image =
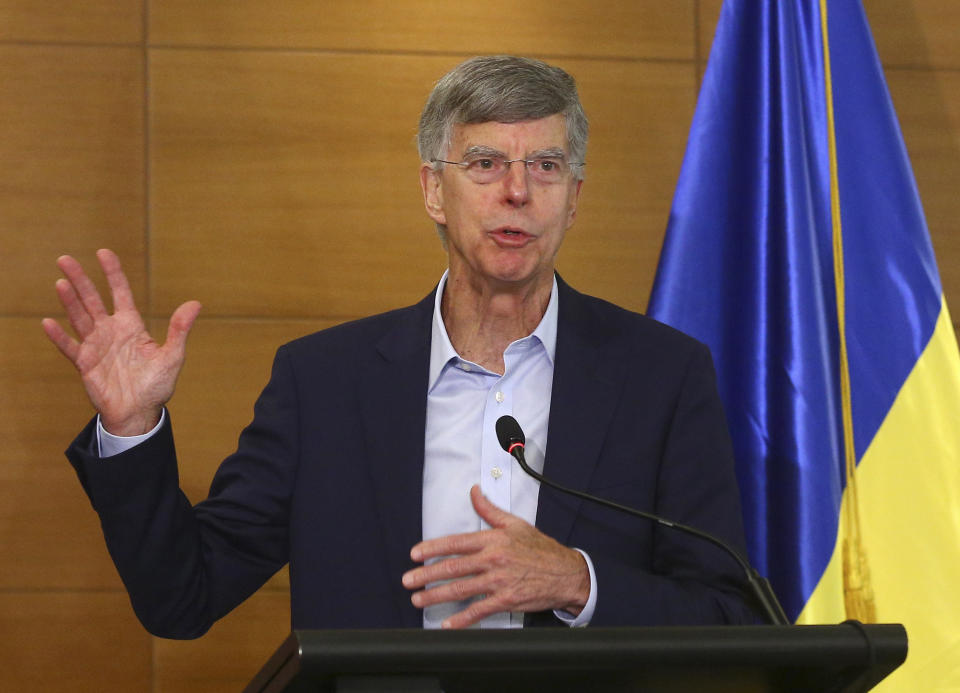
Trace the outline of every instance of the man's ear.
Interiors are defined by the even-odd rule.
[[[575,190],[572,193],[569,201],[567,225],[568,230],[572,226],[575,220],[578,203],[582,188],[583,180],[576,180]]]
[[[446,224],[446,219],[443,207],[441,172],[435,170],[432,164],[424,161],[420,170],[420,180],[427,214],[436,224]]]

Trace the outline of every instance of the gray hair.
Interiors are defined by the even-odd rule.
[[[588,122],[578,96],[574,79],[566,71],[537,60],[511,56],[487,56],[473,58],[460,64],[438,81],[431,93],[421,115],[417,140],[419,153],[422,161],[446,158],[454,125],[488,122],[510,123],[543,118],[557,114],[565,116],[568,149],[572,162],[585,162],[588,133]],[[578,180],[583,178],[583,166],[576,166],[571,170]]]

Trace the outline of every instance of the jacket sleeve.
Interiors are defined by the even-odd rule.
[[[180,489],[170,415],[156,435],[122,454],[99,459],[94,418],[65,452],[100,519],[107,547],[129,594],[135,612],[148,631],[160,637],[193,638],[202,635],[217,620],[250,595],[288,561],[288,504],[296,468],[296,395],[282,348],[274,363],[272,378],[256,404],[253,422],[242,432],[237,451],[223,462],[213,481],[208,498],[194,507]]]

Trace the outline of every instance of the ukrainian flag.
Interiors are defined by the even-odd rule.
[[[885,691],[960,690],[960,358],[911,168],[860,0],[725,0],[691,131],[648,313],[708,343],[713,353],[736,451],[750,555],[756,567],[770,579],[789,616],[800,623],[834,623],[847,619],[905,623],[911,645],[906,663],[879,687]]]

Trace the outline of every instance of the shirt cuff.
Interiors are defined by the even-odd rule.
[[[554,615],[565,624],[570,627],[583,627],[587,626],[592,618],[596,606],[597,596],[597,587],[595,571],[591,560],[588,554],[581,550],[575,548],[584,558],[588,567],[590,578],[590,593],[586,604],[578,616],[575,617],[571,614],[565,611],[559,610],[554,610]]]
[[[97,416],[97,441],[100,458],[108,458],[123,453],[150,438],[160,429],[165,420],[166,412],[164,407],[159,422],[152,430],[144,434],[126,437],[112,435],[103,428],[99,414]]]

